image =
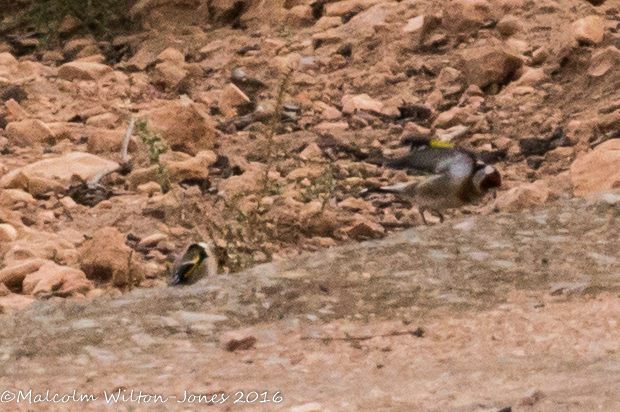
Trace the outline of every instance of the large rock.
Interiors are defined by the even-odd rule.
[[[58,77],[62,79],[70,81],[77,80],[96,80],[104,76],[114,70],[109,66],[99,63],[85,62],[71,62],[62,65],[58,71]]]
[[[22,289],[24,294],[39,295],[48,295],[53,293],[54,295],[64,297],[77,293],[85,294],[93,288],[93,283],[86,278],[85,274],[81,270],[59,265],[51,261],[47,261],[37,271],[26,276],[23,282]]]
[[[188,99],[171,102],[163,106],[146,113],[148,128],[156,132],[160,132],[171,149],[175,151],[185,152],[193,156],[202,150],[210,150],[215,146],[216,140],[216,134],[214,124],[202,106],[195,103]]]
[[[570,169],[574,190],[575,196],[584,196],[591,193],[619,188],[620,186],[620,139],[613,139],[603,143],[595,148],[593,151],[581,157],[574,161]]]
[[[118,163],[104,159],[88,153],[72,152],[58,158],[46,159],[33,163],[24,167],[21,172],[27,183],[27,190],[34,196],[41,195],[51,191],[59,193],[64,193],[69,186],[73,175],[77,175],[83,180],[87,181],[91,179],[100,172],[106,170],[112,170],[118,168]]]
[[[11,144],[20,147],[30,147],[36,144],[43,143],[50,144],[54,144],[54,135],[51,129],[43,122],[37,119],[28,119],[21,121],[9,123],[6,127],[6,134]]]
[[[81,269],[85,273],[87,278],[93,280],[110,282],[117,287],[123,287],[130,285],[138,284],[142,278],[139,269],[140,264],[136,256],[131,248],[125,244],[125,237],[116,228],[106,227],[95,232],[92,239],[85,242],[80,254]]]
[[[503,85],[508,82],[518,69],[522,68],[523,62],[519,57],[510,54],[505,51],[499,46],[482,46],[480,47],[468,49],[462,52],[459,59],[459,68],[463,73],[469,84],[474,84],[483,88],[492,84]]]

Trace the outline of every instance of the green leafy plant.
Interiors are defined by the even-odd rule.
[[[170,182],[169,171],[165,163],[161,162],[160,156],[168,151],[168,146],[160,133],[155,133],[148,128],[146,121],[140,121],[136,123],[136,129],[142,143],[146,145],[148,149],[148,153],[150,164],[158,166],[157,171],[159,183],[162,187],[163,192],[167,192],[170,188],[171,184]]]

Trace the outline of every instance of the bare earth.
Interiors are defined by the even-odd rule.
[[[383,240],[306,255],[294,261],[267,264],[233,275],[221,275],[187,288],[139,289],[115,299],[107,296],[89,302],[55,299],[3,314],[0,329],[3,341],[0,385],[5,399],[32,390],[29,399],[4,403],[2,411],[94,410],[99,411],[279,410],[296,411],[498,411],[511,406],[512,411],[566,411],[619,410],[620,366],[618,333],[620,269],[617,257],[619,192],[594,199],[565,200],[546,208],[515,214],[502,214],[452,220],[440,225],[401,232]],[[218,341],[223,332],[248,327],[257,341],[253,349],[226,352]],[[120,391],[126,397],[111,405],[104,398]],[[44,399],[49,388],[49,397],[68,402],[35,402],[37,393]],[[89,395],[99,398],[90,402],[74,402],[74,396]],[[161,398],[139,397],[140,392]],[[208,408],[205,399],[213,400],[217,402]]]

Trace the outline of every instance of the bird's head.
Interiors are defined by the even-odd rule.
[[[501,187],[502,181],[500,173],[493,167],[488,165],[486,165],[475,173],[473,178],[474,184],[479,191],[483,194],[488,192],[489,190]]]

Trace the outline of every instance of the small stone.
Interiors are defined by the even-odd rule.
[[[38,271],[30,274],[25,277],[23,281],[23,293],[28,294],[36,295],[53,293],[55,295],[65,297],[75,293],[86,293],[93,288],[93,284],[89,281],[81,270],[59,265],[49,260],[41,266]]]
[[[343,131],[348,129],[350,125],[346,122],[342,121],[343,122],[323,122],[316,125],[315,128],[320,131],[326,131],[324,132],[331,131],[335,132],[338,131]]]
[[[481,47],[467,49],[461,53],[459,60],[459,65],[469,84],[474,84],[482,88],[486,87],[493,84],[498,85],[503,85],[507,83],[517,70],[522,67],[523,62],[518,56],[507,53],[501,46],[483,46]]]
[[[461,125],[457,125],[445,130],[439,129],[435,129],[435,133],[439,140],[446,142],[449,142],[458,138],[464,135],[471,129],[467,126]]]
[[[310,403],[306,403],[306,404],[293,407],[290,408],[290,412],[318,412],[323,411],[321,404],[314,402]]]
[[[308,27],[313,25],[315,21],[313,17],[313,13],[311,5],[299,5],[291,8],[287,13],[285,19],[285,23],[290,27],[300,28],[303,27]]]
[[[383,108],[383,103],[371,98],[368,94],[362,94],[358,95],[344,95],[341,102],[343,106],[342,113],[349,115],[354,113],[358,110],[361,110],[380,113]]]
[[[87,149],[89,153],[101,153],[120,152],[125,136],[125,130],[94,129],[90,132],[88,138]],[[136,151],[138,147],[136,141],[132,138],[130,138],[128,146],[128,152],[131,153]]]
[[[590,60],[590,65],[588,69],[588,74],[593,77],[599,77],[604,75],[612,69],[617,67],[620,63],[620,52],[615,46],[610,46],[604,49],[596,51],[592,56]]]
[[[168,47],[157,56],[157,62],[170,62],[179,65],[183,65],[185,62],[185,56],[178,50],[172,47]]]
[[[502,36],[507,37],[511,36],[523,30],[523,22],[517,17],[513,15],[506,15],[499,21],[497,25],[497,29]]]
[[[592,151],[583,156],[577,158],[571,166],[570,173],[574,188],[574,194],[577,196],[584,196],[591,193],[614,189],[620,187],[620,139],[611,139],[599,145]],[[605,173],[601,173],[604,169]]]
[[[28,119],[22,121],[9,123],[6,127],[6,134],[9,141],[12,144],[19,147],[30,147],[36,144],[45,143],[50,144],[54,142],[54,134],[48,126],[38,119]]]
[[[231,118],[237,115],[237,111],[236,107],[245,103],[249,103],[250,101],[249,97],[240,89],[235,85],[230,83],[225,86],[220,97],[219,102],[219,107],[221,112],[227,117]]]
[[[37,299],[33,297],[16,294],[13,293],[6,296],[0,297],[0,313],[6,308],[23,308],[37,301]]]
[[[165,61],[157,64],[154,68],[152,73],[153,83],[165,89],[172,88],[176,86],[188,75],[188,71],[184,68],[172,62]]]
[[[59,201],[63,206],[66,210],[70,210],[75,209],[78,205],[71,197],[67,196],[63,197],[64,198],[59,199]]]
[[[445,4],[444,12],[444,16],[442,20],[442,25],[449,30],[456,32],[467,32],[478,28],[483,24],[491,20],[493,16],[489,2],[482,0],[455,0]]]
[[[535,65],[540,65],[546,62],[550,55],[549,50],[545,47],[541,47],[537,49],[532,53],[532,64]]]
[[[161,193],[162,189],[161,185],[155,182],[151,181],[152,182],[145,183],[137,186],[137,189],[139,193],[151,196],[156,193]]]
[[[5,102],[5,105],[9,112],[11,120],[21,121],[28,118],[29,116],[28,114],[18,102],[12,98]]]
[[[347,210],[355,212],[364,211],[370,213],[374,213],[377,209],[369,203],[364,200],[359,198],[350,197],[338,203],[338,207]]]
[[[309,145],[300,153],[300,158],[303,160],[314,160],[321,159],[323,155],[323,152],[321,148],[315,143],[312,143]]]
[[[576,21],[572,23],[572,29],[574,38],[579,42],[588,45],[595,45],[601,43],[603,40],[605,28],[605,19],[599,16],[591,15]]]
[[[87,119],[86,124],[88,126],[96,127],[100,127],[108,129],[114,129],[117,125],[119,120],[119,116],[113,113],[103,113],[98,115],[92,116]]]
[[[166,241],[168,240],[168,236],[164,234],[158,233],[142,238],[138,244],[138,247],[142,249],[152,248],[156,246],[161,241]]]
[[[0,223],[0,242],[12,242],[16,240],[18,236],[18,232],[17,231],[12,225],[5,223]]]
[[[255,336],[252,328],[243,329],[232,331],[228,331],[224,333],[220,336],[220,343],[221,347],[227,351],[232,352],[239,350],[248,350],[253,348],[257,340]]]
[[[113,70],[110,66],[97,63],[83,62],[71,62],[62,65],[58,71],[59,78],[70,81],[77,80],[97,80]]]
[[[419,31],[422,29],[424,22],[424,15],[419,16],[408,20],[406,26],[401,30],[405,33],[414,33]]]
[[[353,239],[360,240],[379,238],[383,236],[386,230],[381,225],[370,220],[360,215],[355,215],[353,218],[353,223],[346,227],[343,231],[346,235]]]
[[[546,182],[541,180],[540,180],[530,184],[525,184],[514,188],[504,193],[498,197],[494,204],[497,209],[503,212],[516,212],[542,205],[548,200],[550,192]]]
[[[35,203],[35,200],[33,196],[23,190],[19,189],[5,189],[0,192],[0,206],[5,207],[9,209],[13,209],[16,205],[21,204],[28,204]]]
[[[16,289],[21,291],[23,279],[29,274],[36,272],[47,261],[43,259],[28,259],[26,260],[20,260],[12,262],[2,269],[0,271],[0,283],[2,283],[11,289]]]

